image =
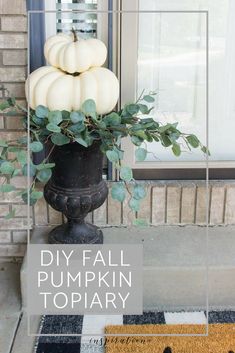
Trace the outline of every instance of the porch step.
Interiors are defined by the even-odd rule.
[[[104,242],[108,244],[143,244],[144,254],[144,265],[143,269],[144,287],[144,310],[203,310],[206,308],[207,296],[207,277],[206,264],[209,263],[208,280],[208,297],[210,310],[231,309],[235,310],[235,226],[219,227],[208,227],[208,240],[207,242],[206,228],[198,226],[157,226],[159,227],[131,228],[103,228]],[[51,228],[47,227],[39,227],[34,230],[32,237],[32,243],[46,243],[47,235]],[[21,283],[23,304],[25,307],[27,302],[26,293],[26,269],[27,265],[25,260],[21,272]]]
[[[10,353],[12,344],[14,339],[21,313],[21,309],[20,286],[19,280],[20,268],[21,264],[18,263],[0,262],[0,353]]]

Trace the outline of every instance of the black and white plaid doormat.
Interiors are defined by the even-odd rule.
[[[129,316],[117,315],[96,315],[74,316],[46,316],[42,318],[40,334],[57,334],[60,336],[42,336],[39,338],[35,347],[35,353],[104,353],[105,349],[102,343],[102,339],[105,327],[109,325],[128,325],[165,324],[206,324],[206,316],[205,312],[202,311],[198,312],[146,312],[142,315],[133,315]],[[211,311],[208,318],[209,324],[222,323],[235,323],[235,311]],[[64,334],[82,334],[82,337],[70,336],[65,337]]]

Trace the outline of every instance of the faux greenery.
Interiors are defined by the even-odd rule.
[[[42,151],[45,144],[50,140],[53,145],[52,150],[56,145],[60,146],[70,143],[78,143],[85,147],[91,146],[94,140],[101,140],[101,150],[113,164],[119,172],[120,181],[113,184],[111,192],[112,198],[122,203],[127,197],[130,208],[135,212],[139,212],[141,200],[147,195],[144,187],[133,180],[132,169],[122,163],[124,152],[121,148],[121,139],[128,136],[136,147],[135,154],[136,161],[144,161],[148,153],[144,143],[156,141],[166,148],[170,148],[177,158],[186,147],[189,151],[193,148],[200,148],[203,153],[208,153],[207,149],[195,135],[181,132],[177,123],[163,125],[148,116],[153,109],[152,105],[155,100],[155,93],[144,94],[144,91],[135,103],[127,104],[118,112],[112,112],[104,116],[97,116],[95,103],[92,99],[85,101],[80,111],[49,111],[45,106],[38,106],[35,111],[30,109],[30,152],[37,153]],[[0,173],[3,177],[3,182],[0,189],[3,193],[15,191],[15,187],[10,183],[11,179],[19,175],[27,176],[29,172],[32,181],[30,190],[24,189],[18,192],[26,204],[29,196],[30,205],[34,205],[44,194],[37,190],[37,181],[45,183],[50,179],[54,165],[48,161],[51,150],[45,160],[38,165],[34,164],[30,154],[30,163],[28,167],[27,142],[27,134],[19,139],[7,141],[0,140],[1,153],[0,158]],[[14,98],[9,98],[0,105],[0,111],[9,116],[23,113],[22,122],[27,131],[27,110],[17,104]],[[7,217],[8,218],[14,216],[14,209]]]

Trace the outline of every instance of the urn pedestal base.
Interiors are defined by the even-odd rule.
[[[108,187],[102,177],[103,169],[103,155],[100,149],[101,141],[95,141],[90,147],[86,148],[77,143],[72,143],[61,146],[55,146],[50,156],[50,161],[56,165],[52,170],[52,176],[44,188],[44,197],[48,204],[54,209],[62,213],[67,218],[68,222],[57,227],[50,232],[49,237],[49,243],[54,244],[99,244],[103,243],[103,235],[101,230],[93,224],[86,223],[85,219],[88,214],[101,206],[106,200],[108,193]]]
[[[68,223],[58,226],[52,230],[49,234],[48,240],[50,244],[103,244],[103,234],[101,230],[96,226],[85,222],[79,222],[75,220],[68,220]]]

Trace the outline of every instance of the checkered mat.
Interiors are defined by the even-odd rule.
[[[193,325],[206,325],[206,314],[202,311],[200,312],[146,312],[142,315],[133,315],[129,316],[115,315],[96,315],[74,316],[46,316],[42,318],[40,334],[56,334],[60,336],[41,336],[38,340],[35,349],[35,353],[105,353],[105,343],[103,335],[106,326],[123,325]],[[211,311],[208,318],[209,324],[235,324],[235,311]],[[82,334],[82,337],[70,336],[62,336],[66,334]]]

